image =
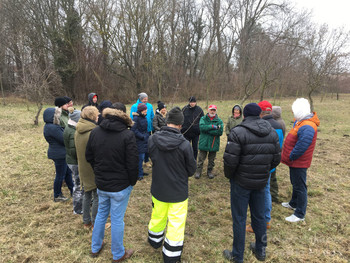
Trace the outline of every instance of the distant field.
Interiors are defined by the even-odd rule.
[[[37,106],[14,99],[8,99],[6,106],[0,105],[0,240],[0,262],[110,262],[112,258],[110,250],[110,230],[106,230],[105,240],[107,244],[104,250],[97,259],[90,258],[91,232],[84,230],[81,216],[73,215],[71,199],[68,203],[53,203],[53,181],[55,174],[54,164],[46,155],[48,145],[43,136],[43,123],[41,114],[39,127],[32,126]],[[314,103],[321,123],[312,165],[308,173],[308,183],[309,201],[305,223],[297,224],[288,223],[283,219],[292,213],[279,205],[273,204],[271,228],[268,232],[267,262],[350,262],[350,157],[350,95],[341,95],[338,101],[327,96],[322,100],[316,97]],[[232,248],[232,221],[230,207],[229,182],[223,175],[223,163],[222,158],[227,136],[223,135],[221,139],[221,148],[217,155],[215,171],[217,178],[210,180],[204,176],[198,180],[190,177],[190,188],[189,207],[182,262],[225,262],[222,256],[222,250]],[[126,262],[162,262],[161,250],[154,250],[147,243],[147,227],[151,214],[150,176],[137,183],[132,192],[125,218],[125,246],[136,251],[134,256]],[[277,174],[281,201],[288,201],[292,190],[289,179],[288,168],[282,164],[277,169]],[[275,105],[282,105],[283,115],[288,131],[292,125],[291,105],[295,98],[276,100]],[[218,114],[225,124],[236,101],[213,101],[218,107]],[[248,249],[248,243],[254,240],[254,235],[246,234],[245,262],[258,262]],[[64,194],[68,196],[68,189],[63,186]],[[205,102],[198,101],[199,106],[205,107]],[[185,102],[177,104],[183,106]]]

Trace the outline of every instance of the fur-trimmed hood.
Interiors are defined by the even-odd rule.
[[[60,125],[60,120],[62,112],[62,109],[58,107],[54,107],[56,108],[48,108],[44,111],[43,115],[43,119],[45,123],[52,123],[56,125]]]
[[[100,126],[104,129],[110,130],[119,131],[126,129],[128,127],[132,127],[134,123],[133,121],[127,114],[120,110],[111,108],[105,108],[102,113],[102,117],[105,118],[101,123]]]

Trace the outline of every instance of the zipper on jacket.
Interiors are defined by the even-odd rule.
[[[215,141],[216,136],[214,136],[213,142],[211,147],[212,149]]]

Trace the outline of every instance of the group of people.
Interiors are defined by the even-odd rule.
[[[54,202],[67,201],[61,190],[64,180],[73,199],[73,213],[82,214],[84,226],[92,229],[91,256],[96,257],[100,254],[104,246],[104,233],[109,214],[111,221],[111,249],[114,262],[121,262],[131,257],[134,251],[125,248],[123,244],[124,228],[124,216],[133,186],[147,175],[143,170],[143,166],[151,163],[152,171],[151,197],[152,201],[152,214],[148,226],[148,242],[155,249],[162,247],[162,251],[164,262],[180,262],[184,243],[184,236],[188,204],[188,178],[193,175],[197,179],[201,178],[204,162],[208,155],[207,177],[213,180],[216,155],[220,147],[220,138],[224,130],[223,121],[218,117],[216,105],[209,105],[206,115],[198,105],[195,96],[189,97],[189,103],[183,108],[175,107],[168,111],[165,103],[159,101],[155,113],[146,93],[140,93],[137,102],[131,107],[130,114],[127,114],[125,105],[119,102],[104,101],[98,104],[98,95],[91,92],[88,96],[89,102],[81,111],[74,109],[72,99],[68,97],[59,97],[55,99],[55,108],[49,108],[44,111],[44,136],[49,144],[48,157],[54,161],[56,172],[54,183]],[[224,162],[224,174],[230,180],[231,190],[231,207],[234,237],[232,250],[224,250],[223,257],[234,262],[243,262],[246,231],[255,233],[256,242],[250,244],[250,248],[258,260],[265,260],[267,243],[266,230],[270,228],[272,201],[278,202],[278,188],[276,176],[276,168],[280,162],[289,166],[293,193],[290,202],[283,202],[282,206],[294,210],[293,214],[285,219],[290,222],[304,221],[307,203],[306,173],[312,158],[317,136],[317,127],[320,123],[316,113],[311,111],[309,102],[301,97],[292,104],[295,121],[293,127],[284,140],[286,126],[281,117],[281,108],[266,101],[247,104],[244,108],[239,105],[234,105],[225,127],[227,142],[223,158]],[[246,225],[248,204],[251,212],[251,225]]]

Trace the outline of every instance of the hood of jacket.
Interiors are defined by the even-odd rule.
[[[307,120],[315,123],[317,127],[318,126],[320,125],[320,121],[318,117],[316,112],[314,112],[310,114],[298,122],[301,122],[305,120]]]
[[[76,128],[76,132],[77,132],[81,134],[85,134],[83,133],[89,132],[96,127],[96,123],[92,122],[91,120],[80,118],[77,124]]]
[[[282,114],[282,110],[280,106],[273,106],[272,109],[272,115],[274,119],[280,119]]]
[[[88,100],[90,104],[94,104],[93,101],[93,97],[96,95],[98,99],[98,95],[95,93],[89,93],[88,96]]]
[[[239,126],[243,126],[254,134],[260,137],[264,137],[268,135],[271,131],[272,128],[269,122],[260,118],[259,116],[249,116],[245,118],[244,118],[241,124],[237,125]]]
[[[102,112],[105,108],[108,108],[112,106],[112,102],[108,100],[106,100],[102,101],[99,105],[98,108],[100,112],[101,114]]]
[[[62,113],[62,109],[57,107],[53,108],[48,108],[44,111],[43,115],[43,119],[45,123],[52,123],[58,125],[60,125],[60,118]]]
[[[125,113],[122,111],[116,109],[110,108],[105,108],[103,111],[102,115],[105,119],[101,122],[100,127],[106,130],[110,130],[119,132],[124,130],[128,128],[129,127],[133,126],[133,122],[131,118]]]
[[[162,151],[169,151],[177,149],[186,140],[179,130],[178,129],[166,126],[163,126],[160,131],[153,135],[152,134],[155,145]]]
[[[234,111],[234,109],[235,107],[239,107],[240,111],[240,119],[243,115],[243,110],[241,105],[237,104],[233,106],[232,111],[232,115]]]

